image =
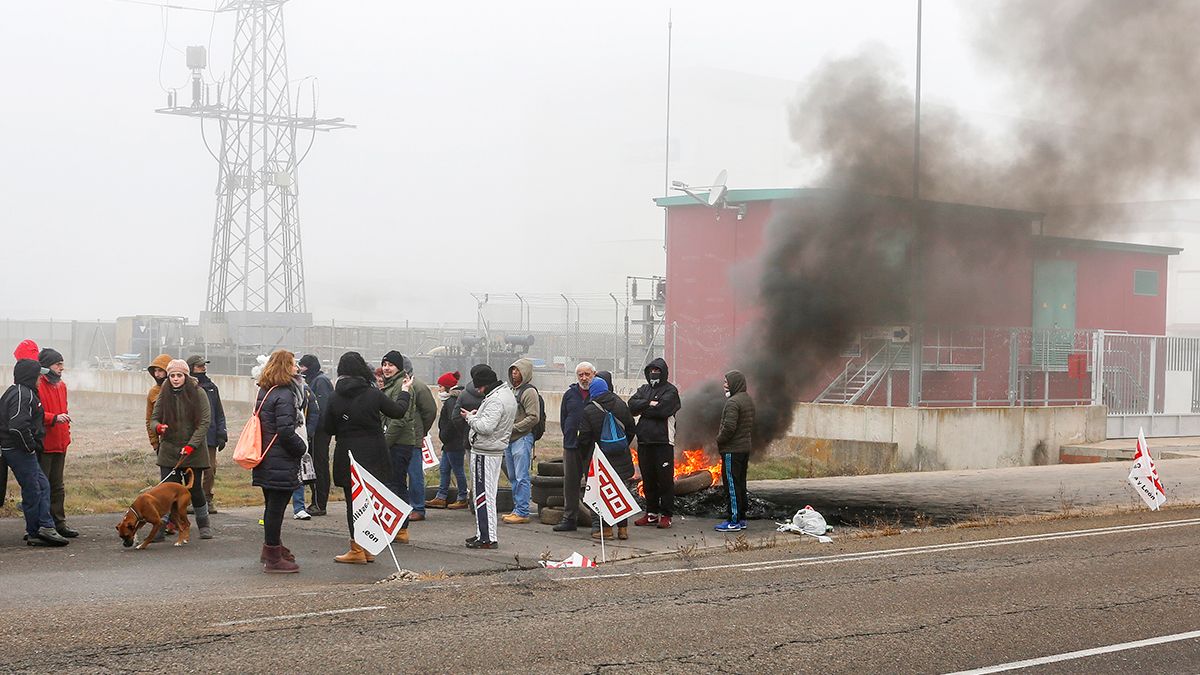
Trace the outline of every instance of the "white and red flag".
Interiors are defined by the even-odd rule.
[[[593,458],[589,468],[585,492],[582,498],[583,503],[593,510],[610,526],[624,519],[640,513],[641,509],[631,493],[603,453],[598,448],[593,454]]]
[[[593,568],[598,565],[591,559],[575,551],[571,556],[561,561],[541,560],[540,563],[544,568],[552,569],[577,567],[582,568]]]
[[[350,464],[351,490],[354,527],[354,541],[374,555],[381,553],[391,542],[412,510],[411,506],[397,496],[354,460],[352,453],[349,454]]]
[[[423,469],[428,470],[439,465],[439,460],[435,452],[431,435],[427,434],[423,439],[421,447]]]
[[[1166,503],[1165,492],[1159,478],[1157,470],[1149,451],[1144,435],[1143,430],[1139,429],[1139,433],[1133,465],[1128,476],[1128,481],[1147,504],[1151,510],[1156,510]]]

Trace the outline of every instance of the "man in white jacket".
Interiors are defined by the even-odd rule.
[[[495,372],[484,363],[471,368],[472,385],[484,399],[476,412],[461,411],[469,427],[477,531],[477,535],[466,542],[467,547],[473,549],[498,549],[496,498],[500,468],[510,437],[517,412],[517,401],[510,386],[500,382]]]

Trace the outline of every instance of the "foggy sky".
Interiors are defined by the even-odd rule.
[[[318,76],[321,116],[342,116],[360,128],[320,135],[299,173],[309,310],[319,319],[357,320],[470,321],[475,307],[468,291],[622,293],[625,275],[663,274],[662,212],[649,201],[662,193],[667,2],[612,2],[601,11],[558,3],[401,3],[293,0],[286,8],[290,79]],[[154,114],[166,102],[162,84],[187,88],[182,47],[211,41],[209,77],[227,71],[233,16],[169,10],[165,52],[161,9],[106,0],[51,0],[7,5],[0,29],[0,62],[5,81],[0,197],[7,277],[37,297],[6,291],[0,298],[0,318],[105,318],[147,312],[197,317],[204,301],[214,209],[215,164],[202,145],[196,120]],[[788,108],[799,82],[823,61],[870,47],[911,65],[916,4],[881,1],[827,4],[691,2],[674,9],[671,179],[702,185],[724,167],[732,188],[796,186],[819,170],[789,141]],[[998,86],[976,73],[962,39],[961,5],[944,0],[925,2],[924,91],[928,106],[951,105],[978,117],[999,119],[1015,110],[991,94]],[[306,115],[311,104],[306,83],[299,106]]]

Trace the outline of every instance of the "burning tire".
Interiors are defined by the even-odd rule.
[[[563,477],[565,472],[563,460],[555,460],[553,461],[542,461],[537,463],[537,475],[549,477]]]
[[[674,482],[674,496],[681,496],[697,492],[712,487],[714,483],[711,473],[706,470],[702,470],[677,478]]]

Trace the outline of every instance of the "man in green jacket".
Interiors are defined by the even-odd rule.
[[[719,532],[736,532],[746,529],[746,476],[749,456],[752,446],[752,431],[755,415],[755,405],[746,390],[746,381],[744,375],[735,369],[725,374],[724,385],[727,399],[723,408],[717,441],[718,449],[721,454],[723,480],[728,502],[729,519],[714,528]]]
[[[410,387],[411,401],[405,416],[397,419],[389,418],[384,419],[386,440],[390,449],[393,469],[392,473],[393,491],[413,507],[409,521],[425,520],[425,488],[424,471],[420,449],[423,439],[435,423],[437,412],[436,403],[428,385],[414,376]],[[384,370],[385,383],[384,392],[392,398],[398,395],[403,374],[411,371],[411,363],[396,350],[391,350],[384,356],[381,365]],[[397,486],[405,492],[396,491]]]

